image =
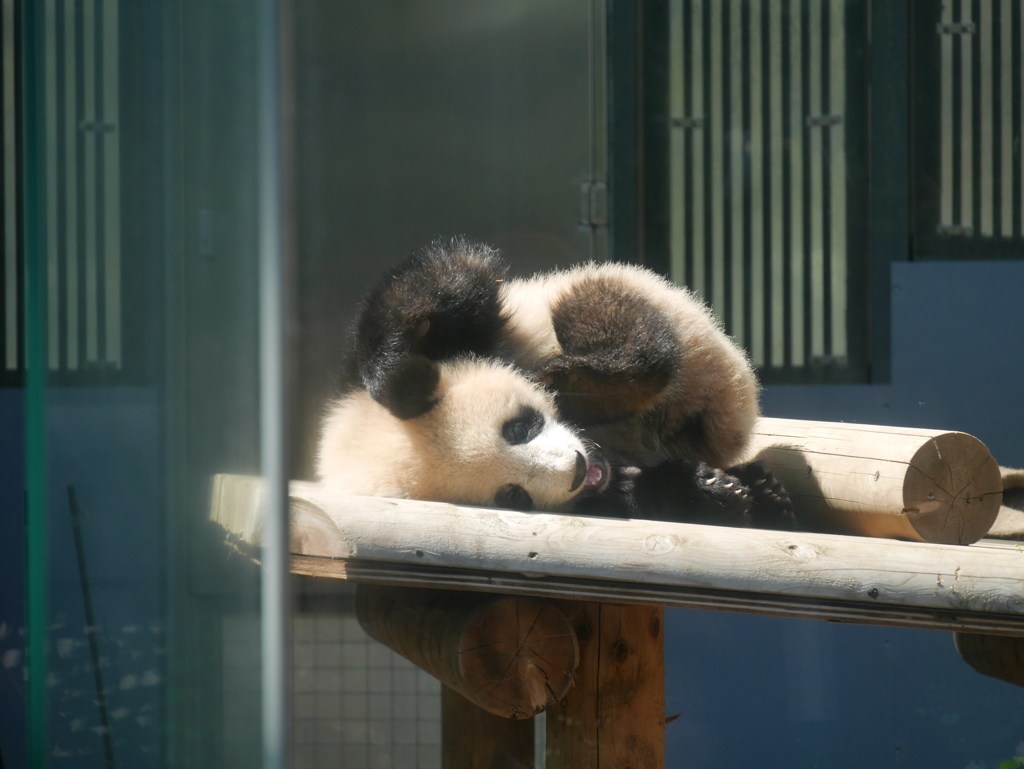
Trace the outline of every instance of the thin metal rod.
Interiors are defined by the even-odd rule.
[[[953,39],[951,34],[945,33],[940,36],[940,83],[940,146],[940,227],[948,227],[954,225],[953,216],[954,186],[953,171]],[[952,0],[942,5],[942,24],[946,29],[953,21]]]
[[[670,277],[676,284],[685,285],[687,278],[685,263],[684,213],[687,207],[685,180],[685,146],[686,130],[681,123],[685,116],[684,101],[684,50],[683,37],[684,29],[682,0],[669,0],[669,54],[670,58],[669,77],[670,153]]]
[[[746,140],[744,126],[743,93],[743,59],[742,18],[743,0],[732,0],[729,16],[730,124],[730,177],[731,197],[730,220],[731,240],[729,258],[731,269],[730,291],[731,301],[730,324],[729,331],[739,345],[745,345],[745,282],[744,259],[745,252],[744,231],[745,218],[744,193],[744,180]],[[725,317],[723,306],[720,314]]]
[[[104,219],[104,307],[105,361],[117,368],[122,365],[121,284],[120,139],[122,135],[119,111],[119,25],[118,0],[104,0],[102,22],[103,68],[103,123],[102,142],[104,169],[103,207]]]
[[[77,113],[77,55],[75,14],[76,0],[64,0],[64,89],[65,103],[64,126],[65,177],[64,181],[65,217],[66,313],[66,366],[68,370],[76,370],[79,366],[79,311],[78,230],[78,159],[77,144],[78,136]]]
[[[262,552],[261,606],[262,700],[262,769],[286,769],[290,762],[290,751],[289,536],[287,458],[286,453],[286,388],[284,335],[286,292],[284,261],[285,238],[283,208],[281,52],[281,10],[277,0],[260,0],[258,15],[258,126],[259,212],[260,415],[261,461],[266,494]]]
[[[968,34],[959,35],[961,50],[961,109],[960,114],[961,142],[960,147],[961,169],[960,188],[961,198],[960,223],[964,228],[974,228],[973,172],[973,90],[972,86],[973,70],[972,35]],[[960,19],[963,24],[971,23],[971,13],[970,2],[962,0]]]
[[[707,299],[706,272],[705,200],[708,194],[705,186],[706,126],[704,95],[704,20],[702,0],[693,0],[691,7],[691,84],[692,94],[690,116],[701,121],[691,131],[691,156],[693,160],[692,209],[692,241],[690,286],[692,290]]]
[[[111,769],[116,766],[114,758],[111,725],[102,674],[96,629],[96,624],[86,563],[85,551],[81,528],[81,515],[76,493],[73,485],[68,485],[67,490],[70,513],[73,527],[73,531],[86,624],[85,630],[90,649],[93,670],[94,684],[97,698],[96,703],[99,710],[101,730],[107,767]]]
[[[979,171],[980,215],[979,229],[982,236],[992,236],[994,232],[994,152],[993,49],[992,0],[982,0],[980,5],[979,28],[979,72],[980,76],[979,91],[980,121],[979,141],[980,147]]]
[[[846,71],[844,0],[831,0],[829,8],[829,67],[830,85],[829,92],[829,114],[842,116],[841,121],[829,129],[830,233],[829,252],[831,295],[831,354],[838,359],[845,359],[848,353],[847,336],[847,218],[845,130],[846,120],[845,89]]]
[[[16,114],[15,15],[14,0],[3,0],[2,45],[2,73],[3,115],[3,149],[4,251],[4,272],[5,278],[4,303],[5,367],[9,372],[18,369],[19,351],[18,319],[20,310],[18,292],[18,208],[16,204],[18,197],[17,180],[18,156],[16,134]]]
[[[762,366],[765,362],[765,303],[764,278],[765,260],[764,237],[764,214],[765,206],[764,185],[763,96],[764,80],[762,66],[762,49],[763,33],[761,0],[749,0],[749,76],[750,108],[749,125],[750,185],[751,189],[750,198],[750,314],[751,336],[748,344],[754,366]]]
[[[805,248],[804,225],[804,142],[805,118],[802,94],[803,78],[801,0],[790,0],[789,59],[790,85],[790,218],[791,222],[790,275],[790,364],[795,367],[802,367],[805,363],[804,300],[804,271]]]

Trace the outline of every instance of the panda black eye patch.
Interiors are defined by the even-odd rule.
[[[514,484],[510,484],[501,488],[496,492],[494,503],[497,507],[523,512],[529,512],[534,509],[532,497],[522,486]]]
[[[501,430],[503,439],[510,445],[518,445],[527,443],[538,437],[544,426],[544,415],[538,410],[528,406],[523,406],[517,415],[503,424]]]

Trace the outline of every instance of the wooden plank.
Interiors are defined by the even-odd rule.
[[[1002,485],[998,464],[981,441],[966,433],[839,423],[763,418],[757,423],[748,454],[764,463],[785,485],[792,498],[797,515],[804,527],[815,531],[885,537],[946,544],[969,544],[986,535],[999,513]]]
[[[439,503],[335,495],[314,484],[292,483],[293,572],[374,582],[627,603],[648,603],[893,625],[1024,636],[1024,551],[1015,547],[953,546],[823,534],[769,531],[460,507]],[[235,476],[217,476],[213,517],[243,542],[259,543],[258,480]]]
[[[659,606],[636,606],[570,601],[557,603],[573,625],[580,645],[580,661],[573,687],[557,705],[547,711],[546,763],[547,769],[663,769],[665,762],[665,722],[663,608]]]

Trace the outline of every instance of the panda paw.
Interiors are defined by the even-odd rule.
[[[649,468],[631,468],[620,486],[614,483],[595,500],[595,504],[612,509],[603,514],[622,515],[643,519],[744,527],[751,526],[749,513],[753,502],[749,489],[736,477],[704,463],[681,460],[674,460]],[[613,480],[622,469],[616,468],[613,472]]]
[[[750,510],[751,525],[758,528],[793,530],[798,529],[791,500],[781,481],[761,462],[753,461],[730,468],[727,472],[735,476],[749,491],[752,503]]]
[[[751,526],[754,498],[750,489],[740,478],[726,471],[701,463],[697,466],[695,482],[702,501],[698,508],[705,513],[697,517],[694,522],[743,527]]]

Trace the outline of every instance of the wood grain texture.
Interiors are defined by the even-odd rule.
[[[663,769],[665,760],[664,745],[665,717],[663,623],[663,608],[655,606],[604,604],[574,601],[557,603],[573,625],[580,645],[580,663],[571,689],[557,705],[547,711],[546,766],[550,769]]]
[[[802,526],[810,530],[950,544],[969,544],[986,535],[999,511],[1002,488],[998,465],[982,442],[965,433],[851,424],[762,418],[756,426],[749,453],[751,458],[761,460],[785,485]]]
[[[373,582],[559,597],[577,596],[597,601],[652,603],[903,626],[1024,635],[1024,550],[981,543],[967,547],[821,534],[768,531],[461,507],[438,503],[335,495],[315,485],[296,482],[292,486],[293,503],[301,499],[302,515],[314,508],[331,522],[320,529],[330,534],[301,540],[304,551],[294,554],[294,572]],[[258,545],[258,508],[251,507],[253,478],[219,475],[213,515],[233,536]],[[294,519],[293,534],[306,525]]]
[[[363,629],[371,637],[405,657],[480,708],[500,717],[526,719],[546,709],[567,691],[579,658],[574,632],[563,614],[550,602],[526,596],[506,596],[361,584],[356,591],[356,615]]]
[[[441,701],[441,737],[442,769],[531,769],[535,766],[534,723],[533,719],[512,719],[500,717],[483,710],[447,686],[443,686]]]

